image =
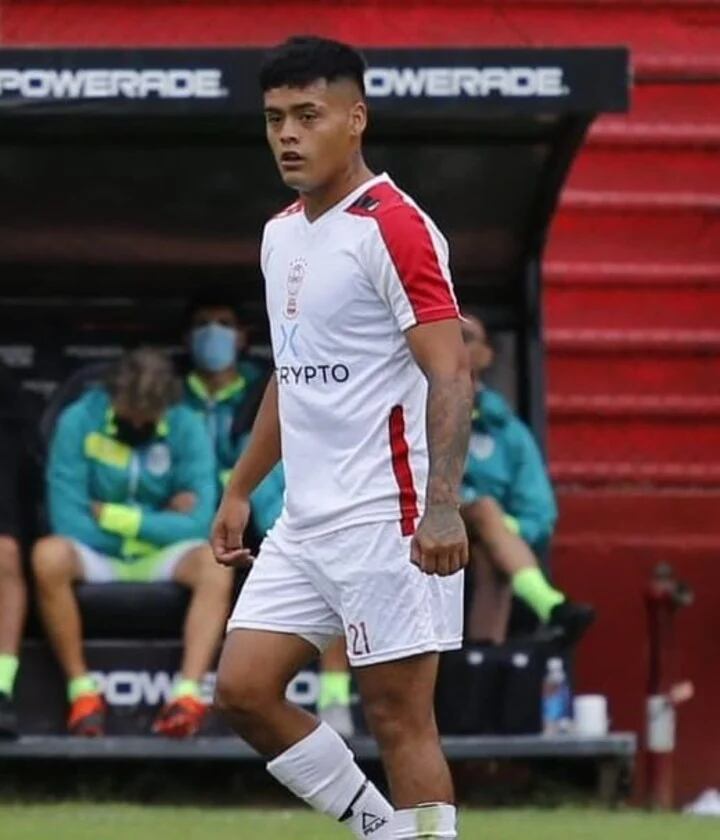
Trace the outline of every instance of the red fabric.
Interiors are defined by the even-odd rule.
[[[373,218],[378,225],[382,237],[400,280],[408,297],[418,324],[459,317],[459,313],[448,283],[442,273],[435,247],[422,216],[415,207],[407,203],[391,184],[381,183],[374,186],[351,207],[347,212]]]
[[[399,500],[401,516],[401,531],[404,536],[409,536],[413,534],[415,529],[415,520],[418,516],[417,496],[414,485],[409,459],[409,449],[405,434],[405,425],[403,406],[397,405],[392,408],[389,420],[390,441],[391,445],[393,471],[399,488]]]

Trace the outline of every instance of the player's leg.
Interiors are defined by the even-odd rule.
[[[345,640],[341,637],[333,642],[321,656],[319,678],[319,694],[317,708],[320,719],[327,723],[342,736],[347,738],[353,736],[354,728],[351,711],[351,676],[345,648]]]
[[[220,660],[216,691],[216,704],[225,713],[234,729],[268,759],[268,771],[297,796],[319,811],[341,821],[357,838],[367,838],[367,814],[374,814],[373,840],[390,840],[392,808],[357,765],[352,754],[340,736],[327,725],[286,701],[286,691],[289,681],[342,631],[341,622],[306,574],[301,562],[294,566],[285,555],[285,550],[269,536],[264,543],[228,623],[229,631]]]
[[[497,566],[490,561],[481,540],[470,539],[470,564],[472,575],[472,592],[466,632],[466,638],[469,642],[476,643],[490,642],[496,644],[500,644],[505,641],[512,603],[512,591],[508,577],[498,570]]]
[[[161,711],[153,725],[154,732],[172,737],[186,737],[197,733],[208,708],[201,698],[201,681],[211,666],[219,645],[227,618],[233,581],[231,569],[218,565],[207,542],[192,543],[169,546],[154,561],[153,580],[171,579],[189,589],[192,594],[183,629],[183,654],[180,679],[174,687],[171,699]]]
[[[217,678],[216,703],[237,733],[268,759],[268,771],[281,783],[315,809],[345,823],[356,837],[364,837],[368,814],[372,813],[380,830],[374,835],[381,840],[389,840],[392,808],[358,767],[351,752],[337,733],[312,715],[288,702],[286,698],[287,685],[298,672],[317,657],[318,649],[304,639],[292,634],[238,629],[230,632],[223,648]]]
[[[17,735],[17,722],[12,700],[15,680],[19,662],[18,656],[22,629],[25,617],[27,596],[22,571],[19,545],[15,539],[9,536],[0,535],[0,737],[11,737]]]
[[[448,766],[442,751],[434,714],[434,696],[439,656],[434,652],[403,659],[359,668],[356,673],[366,718],[370,728],[378,741],[396,812],[394,826],[394,838],[456,838],[456,819],[453,784]]]
[[[92,736],[103,734],[104,706],[96,684],[88,672],[82,645],[81,615],[73,589],[73,582],[93,578],[92,569],[96,569],[95,579],[104,581],[103,559],[86,547],[81,548],[72,541],[60,536],[49,536],[39,540],[33,548],[32,564],[37,587],[38,605],[50,642],[68,681],[68,698],[71,704],[68,726],[73,734]]]
[[[511,580],[512,590],[520,598],[537,614],[540,620],[561,632],[568,643],[575,642],[592,622],[595,613],[591,607],[569,601],[564,593],[551,585],[540,568],[537,559],[526,542],[506,525],[502,509],[491,497],[484,497],[463,506],[463,515],[471,535],[481,540],[492,563]]]
[[[334,551],[329,550],[317,568],[339,591],[340,609],[345,625],[348,656],[357,678],[366,718],[379,743],[396,810],[393,838],[454,838],[456,817],[451,777],[442,751],[434,715],[434,694],[440,650],[459,648],[462,643],[463,603],[463,573],[443,578],[425,575],[410,560],[410,536],[403,535],[397,521],[357,526],[333,537]],[[332,589],[328,588],[327,597],[333,599]]]

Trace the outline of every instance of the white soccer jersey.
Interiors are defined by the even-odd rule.
[[[447,242],[431,220],[383,174],[368,181],[313,222],[308,221],[299,200],[266,224],[261,254],[278,387],[283,466],[286,478],[286,498],[280,525],[305,538],[364,523],[397,520],[404,535],[412,534],[424,504],[428,467],[426,432],[427,381],[412,356],[403,333],[416,324],[459,317],[449,272]]]

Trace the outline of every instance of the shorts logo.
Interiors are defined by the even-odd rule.
[[[387,824],[387,819],[368,812],[363,811],[362,816],[362,828],[364,836],[370,836]]]
[[[171,465],[171,460],[170,451],[167,445],[163,443],[158,443],[150,447],[145,457],[146,468],[151,475],[158,477],[167,473]]]
[[[298,299],[307,266],[306,261],[300,257],[291,261],[287,282],[287,297],[284,310],[285,317],[292,320],[298,316]]]

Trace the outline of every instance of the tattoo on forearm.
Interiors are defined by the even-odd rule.
[[[459,503],[459,489],[467,453],[470,433],[473,392],[470,377],[464,372],[460,372],[454,377],[430,376],[429,381],[427,412],[427,431],[429,454],[428,504]]]

